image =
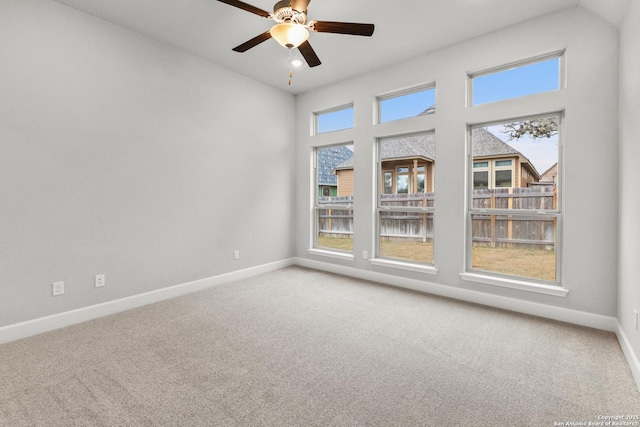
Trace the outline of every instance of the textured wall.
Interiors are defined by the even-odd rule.
[[[3,0],[0,4],[0,322],[1,326],[292,257],[294,181],[293,128],[279,125],[295,114],[293,97],[172,48],[48,0]],[[65,281],[65,296],[51,297],[51,282]],[[93,283],[95,274],[106,274],[106,288],[95,289]],[[240,261],[232,261],[232,250],[240,249]]]

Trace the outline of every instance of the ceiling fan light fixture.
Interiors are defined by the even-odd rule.
[[[271,36],[280,44],[284,47],[291,49],[292,48],[296,48],[309,39],[309,32],[302,24],[286,23],[280,23],[273,26],[270,31]]]

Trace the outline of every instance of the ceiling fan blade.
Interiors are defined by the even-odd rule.
[[[314,67],[322,64],[320,60],[311,46],[308,41],[304,41],[298,48],[300,52],[309,66],[310,67]]]
[[[311,0],[291,0],[290,3],[290,7],[294,10],[295,10],[299,12],[306,12],[309,4]]]
[[[271,38],[270,30],[266,32],[261,34],[242,44],[232,49],[233,51],[240,52],[244,52]]]
[[[269,12],[268,12],[248,4],[238,0],[217,0],[223,3],[230,5],[255,14],[267,18],[271,17]]]
[[[313,21],[310,26],[310,29],[317,32],[332,33],[365,36],[372,36],[375,28],[374,24],[351,23],[341,22],[319,21]]]

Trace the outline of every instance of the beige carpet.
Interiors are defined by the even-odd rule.
[[[0,346],[0,426],[215,426],[219,425],[274,426],[553,426],[555,422],[596,422],[599,415],[640,414],[640,397],[614,334],[496,310],[306,269],[293,267]]]

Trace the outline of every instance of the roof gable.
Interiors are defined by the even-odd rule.
[[[521,153],[506,143],[484,128],[475,128],[473,131],[473,158],[482,157],[491,157],[509,155],[516,155],[524,157]]]

